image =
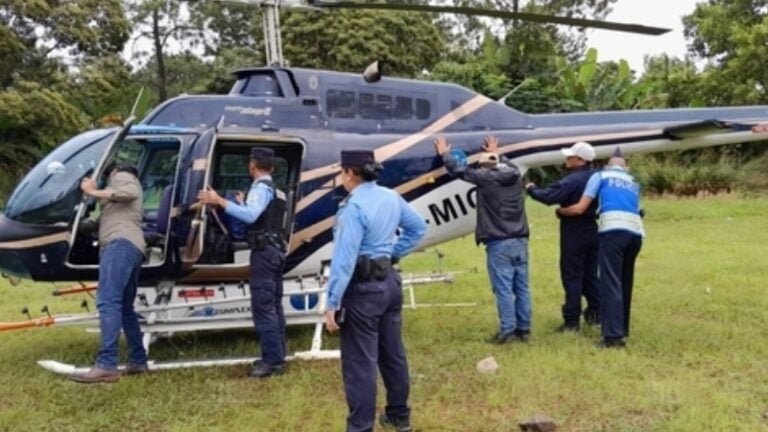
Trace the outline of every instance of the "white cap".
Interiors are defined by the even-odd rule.
[[[593,147],[589,143],[585,142],[578,142],[569,148],[561,149],[561,152],[567,157],[575,156],[589,162],[593,161],[596,155]]]
[[[483,152],[480,156],[478,163],[482,166],[486,166],[490,165],[493,166],[497,165],[499,161],[499,157],[496,153],[490,152]]]

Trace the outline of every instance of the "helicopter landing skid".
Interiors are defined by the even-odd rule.
[[[229,357],[225,358],[199,359],[169,361],[157,361],[149,360],[148,365],[149,371],[157,371],[204,367],[235,366],[252,364],[254,362],[260,360],[260,357]],[[286,361],[305,360],[319,360],[336,359],[340,358],[340,350],[324,350],[320,348],[322,340],[322,324],[316,324],[311,350],[298,352],[286,357]],[[74,365],[61,362],[54,360],[41,360],[36,363],[43,368],[60,375],[67,375],[86,372],[90,367],[78,367]],[[118,370],[125,370],[125,365],[119,365]]]

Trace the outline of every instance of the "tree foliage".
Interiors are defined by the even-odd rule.
[[[768,102],[768,71],[764,66],[768,61],[768,2],[764,0],[710,0],[705,3],[699,3],[692,14],[684,18],[685,34],[691,41],[690,48],[695,55],[708,61],[708,65],[704,72],[703,85],[710,102],[718,104],[760,104]]]
[[[374,60],[381,60],[387,65],[386,74],[396,76],[413,77],[424,69],[429,69],[436,64],[445,46],[440,28],[433,22],[430,15],[401,12],[384,12],[360,10],[344,10],[317,14],[287,13],[282,21],[285,56],[292,66],[347,71],[361,71]]]
[[[108,110],[107,105],[118,104],[122,96],[109,97],[117,92],[120,76],[110,64],[123,63],[114,56],[121,51],[129,36],[131,27],[119,0],[75,0],[63,2],[50,0],[8,0],[0,2],[0,55],[4,59],[0,64],[0,146],[4,150],[0,155],[0,171],[14,175],[32,164],[60,142],[84,128],[92,120],[89,116],[99,116]],[[3,179],[2,185],[10,183]]]
[[[44,73],[57,67],[57,57],[64,57],[71,60],[109,55],[120,51],[128,39],[131,27],[124,15],[120,0],[76,0],[64,2],[49,0],[6,0],[0,3],[0,53],[3,57],[3,63],[0,67],[0,88],[5,88],[12,84],[17,77],[24,76],[28,78],[39,73]]]

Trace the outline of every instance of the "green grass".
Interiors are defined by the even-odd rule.
[[[531,282],[534,309],[532,342],[527,345],[490,346],[482,341],[496,330],[496,311],[485,269],[484,253],[469,237],[441,246],[447,268],[461,272],[453,285],[435,285],[416,288],[419,302],[478,302],[476,307],[405,310],[405,338],[411,364],[413,421],[420,431],[513,431],[519,421],[541,412],[555,419],[562,431],[768,431],[768,279],[766,259],[768,199],[720,197],[705,200],[689,199],[645,200],[648,236],[638,261],[631,337],[626,351],[599,351],[592,346],[600,334],[593,327],[578,334],[555,334],[562,297],[557,268],[557,227],[552,208],[528,202],[531,225]],[[99,337],[76,328],[52,328],[0,334],[0,431],[199,431],[342,431],[346,412],[338,361],[299,362],[291,364],[286,375],[265,381],[246,380],[244,367],[213,368],[156,373],[147,377],[123,379],[116,385],[81,386],[37,367],[34,361],[46,357],[85,365],[92,361]],[[188,357],[253,354],[258,350],[248,331],[206,335],[180,335],[154,346],[152,356],[157,360]],[[25,284],[13,287],[0,283],[0,321],[20,319],[19,308],[25,304],[37,309],[46,302],[54,312],[78,311],[80,299],[50,299],[51,284]],[[437,268],[433,253],[416,254],[404,262],[406,271],[425,271]],[[289,349],[307,349],[312,332],[306,327],[289,329]],[[474,370],[477,360],[493,355],[501,366],[496,375],[481,375]],[[328,337],[327,346],[338,346],[337,337]]]

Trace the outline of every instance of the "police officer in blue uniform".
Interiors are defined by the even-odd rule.
[[[285,238],[285,230],[286,198],[284,193],[275,187],[271,175],[274,169],[274,151],[270,148],[255,147],[250,150],[249,171],[253,181],[245,203],[237,203],[223,198],[210,188],[199,192],[198,199],[207,204],[213,204],[224,208],[226,214],[249,224],[248,229],[248,239],[251,250],[250,261],[250,287],[252,316],[255,329],[260,337],[262,359],[255,363],[248,375],[255,378],[263,378],[283,373],[285,363],[285,320],[282,303],[283,291],[283,269],[286,249]]]
[[[341,154],[342,182],[349,195],[342,203],[337,213],[334,231],[334,245],[328,287],[328,298],[325,317],[327,329],[332,332],[340,330],[342,374],[349,411],[346,431],[351,432],[373,431],[376,412],[376,370],[377,364],[387,392],[387,405],[379,420],[380,425],[402,432],[410,432],[409,379],[406,355],[401,335],[403,298],[400,277],[391,265],[413,250],[425,234],[427,227],[423,218],[396,192],[376,184],[381,167],[375,160],[372,150],[343,150]]]
[[[599,199],[599,252],[598,256],[600,277],[599,283],[601,299],[602,340],[597,345],[602,348],[622,348],[629,333],[630,314],[635,262],[641,248],[644,230],[639,203],[640,185],[627,171],[627,165],[621,150],[617,147],[604,170],[592,175],[582,197],[578,203],[557,211],[565,216],[575,216],[584,212],[593,200]]]
[[[587,300],[587,307],[584,313],[584,319],[589,324],[597,324],[599,320],[598,269],[598,240],[596,216],[597,201],[593,201],[581,215],[570,217],[560,217],[560,265],[561,279],[565,294],[565,301],[562,307],[563,324],[558,327],[559,332],[580,330],[580,321],[582,310],[581,296]],[[547,205],[557,204],[561,207],[567,207],[576,203],[580,200],[589,179],[593,173],[591,164],[595,157],[595,151],[589,143],[579,141],[569,148],[561,149],[566,158],[565,164],[568,174],[557,182],[545,188],[539,188],[533,183],[527,183],[526,189],[531,198]]]

